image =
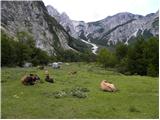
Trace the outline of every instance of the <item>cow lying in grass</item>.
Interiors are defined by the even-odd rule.
[[[37,76],[39,75],[33,74],[29,74],[31,75],[25,75],[21,80],[22,84],[25,85],[34,85],[35,84],[37,80],[39,80],[41,79]]]
[[[100,84],[101,89],[104,91],[113,92],[117,91],[116,87],[114,86],[115,85],[108,82],[105,80],[103,80]]]
[[[54,83],[54,79],[49,76],[48,70],[46,70],[45,73],[46,76],[45,79],[46,82]]]
[[[54,83],[53,77],[52,79],[48,74],[45,78],[45,81],[52,83]]]

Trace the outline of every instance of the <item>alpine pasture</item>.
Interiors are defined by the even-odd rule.
[[[67,64],[63,63],[60,69],[54,69],[48,66],[47,68],[51,76],[55,79],[55,83],[49,83],[44,80],[45,74],[44,75],[45,70],[40,70],[34,67],[30,68],[7,68],[5,67],[1,69],[1,91],[2,89],[1,98],[1,118],[26,118],[24,119],[35,118],[39,119],[41,118],[53,118],[51,119],[65,118],[72,119],[70,118],[93,119],[102,119],[122,118],[120,119],[129,118],[127,119],[134,118],[136,119],[141,118],[145,119],[149,118],[158,119],[159,117],[159,109],[158,105],[159,100],[158,85],[158,77],[152,77],[142,76],[136,75],[128,76],[118,73],[112,69],[104,69],[95,64],[77,63],[71,63]],[[24,75],[34,73],[38,74],[41,79],[40,83],[30,86],[25,86],[21,84],[20,80]],[[70,95],[61,95],[57,98],[54,93],[61,91],[70,91],[77,87],[84,88],[88,90],[82,98]],[[118,88],[118,92],[105,92],[100,89],[100,82],[105,79],[111,82]],[[72,71],[76,71],[76,74],[68,74]]]

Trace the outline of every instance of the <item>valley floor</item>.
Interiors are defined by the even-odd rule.
[[[36,119],[45,118],[50,118],[54,119],[59,118],[69,118],[67,119],[76,118],[87,118],[91,119],[102,118],[106,119],[115,118],[129,118],[144,118],[142,119],[151,118],[159,118],[159,108],[158,104],[159,100],[158,82],[158,78],[149,77],[143,76],[126,76],[116,72],[109,70],[105,70],[94,64],[76,63],[70,63],[67,65],[64,63],[60,69],[53,69],[48,67],[49,72],[55,79],[55,83],[53,84],[45,82],[44,79],[44,70],[37,70],[37,68],[1,68],[1,87],[2,89],[1,108],[2,106],[1,113],[2,118],[38,118]],[[78,98],[70,96],[63,97],[57,98],[52,94],[56,91],[73,88],[78,86],[87,88],[89,91],[86,98]],[[30,73],[37,73],[40,77],[43,82],[37,84],[33,86],[25,86],[21,84],[20,80],[22,76]],[[114,93],[104,92],[100,90],[100,83],[103,78],[113,83],[120,90]],[[77,74],[72,75],[68,74],[71,71],[77,71]]]

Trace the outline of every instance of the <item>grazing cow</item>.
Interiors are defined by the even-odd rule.
[[[108,82],[105,80],[103,80],[100,84],[100,86],[103,91],[114,92],[117,90],[115,86],[113,86],[115,85]]]
[[[39,80],[41,79],[37,76],[39,75],[34,74],[36,75],[31,74],[28,76],[25,75],[21,80],[22,84],[25,85],[34,85],[35,84],[37,80]]]

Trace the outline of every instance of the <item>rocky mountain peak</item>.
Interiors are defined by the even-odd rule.
[[[59,15],[63,18],[65,18],[69,19],[69,16],[64,12],[63,11],[61,15]]]
[[[52,17],[53,15],[58,22],[60,19],[60,14],[55,8],[50,5],[47,5],[46,7],[48,11],[48,12]]]
[[[51,13],[53,12],[54,15],[59,15],[60,14],[55,8],[50,5],[45,6],[48,8],[48,12],[52,12]]]

